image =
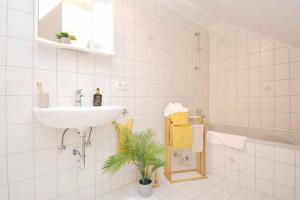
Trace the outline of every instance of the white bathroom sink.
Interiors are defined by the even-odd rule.
[[[112,106],[102,106],[100,107],[61,107],[39,108],[34,108],[34,113],[37,119],[43,124],[53,128],[60,128],[64,129],[69,128],[75,128],[80,129],[94,126],[98,126],[110,123],[118,117],[122,113],[124,109],[122,107]]]

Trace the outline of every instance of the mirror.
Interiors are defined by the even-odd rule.
[[[90,52],[109,54],[113,54],[113,37],[114,39],[113,30],[113,0],[37,0],[37,15],[36,40],[43,43],[60,47]]]

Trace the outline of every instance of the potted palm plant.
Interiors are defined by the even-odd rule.
[[[158,142],[154,138],[154,134],[152,129],[146,129],[148,130],[133,134],[127,134],[127,139],[121,144],[125,151],[122,151],[108,158],[105,162],[103,167],[104,171],[109,173],[114,174],[126,165],[133,163],[137,167],[140,177],[138,188],[139,194],[143,197],[148,197],[152,195],[152,183],[151,176],[154,172],[165,164],[163,159],[164,151],[164,146]]]

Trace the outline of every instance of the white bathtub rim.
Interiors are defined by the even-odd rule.
[[[208,127],[208,133],[211,131],[220,132],[226,134],[236,135],[241,136],[245,136],[248,138],[247,142],[251,142],[252,141],[256,143],[271,145],[278,147],[281,147],[295,150],[300,150],[300,134],[294,133],[281,132],[270,130],[261,129],[247,128],[239,127],[235,127],[220,125],[211,125],[211,123]],[[218,145],[222,145],[221,143]],[[288,137],[290,138],[285,138]]]

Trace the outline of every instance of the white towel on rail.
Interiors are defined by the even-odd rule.
[[[172,114],[178,112],[188,112],[188,108],[183,107],[181,103],[170,103],[165,107],[164,112],[164,116],[167,117]]]
[[[192,125],[193,133],[193,139],[192,148],[192,152],[202,152],[203,150],[203,139],[204,129],[204,125],[200,125],[196,124],[198,125]]]

